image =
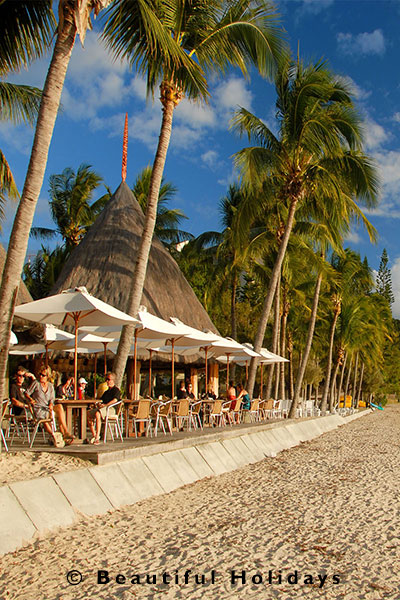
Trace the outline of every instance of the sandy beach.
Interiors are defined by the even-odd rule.
[[[2,558],[2,574],[0,580],[0,597],[12,600],[58,600],[159,598],[284,598],[369,599],[400,599],[399,485],[400,475],[400,406],[391,406],[358,419],[339,429],[261,462],[215,478],[203,480],[175,491],[99,517],[87,518],[69,529],[50,534],[21,549]],[[68,583],[67,574],[72,571],[80,571],[69,576],[74,586]]]

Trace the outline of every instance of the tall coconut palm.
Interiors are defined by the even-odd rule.
[[[8,83],[4,80],[9,74],[27,66],[34,59],[40,57],[51,42],[51,38],[55,22],[49,0],[41,0],[34,2],[23,0],[16,2],[9,0],[2,0],[0,4],[0,121],[10,121],[15,124],[23,122],[33,125],[36,118],[39,106],[41,91],[29,86]],[[14,199],[18,199],[18,193],[12,171],[3,152],[0,149],[0,216],[3,216],[3,208],[7,197]]]
[[[332,308],[333,314],[330,329],[327,366],[325,376],[325,382],[322,395],[321,408],[323,414],[327,408],[328,394],[331,388],[331,377],[334,337],[337,323],[342,310],[342,303],[344,298],[345,303],[352,308],[351,313],[354,318],[355,310],[354,300],[357,306],[359,299],[363,297],[366,291],[371,290],[372,282],[370,269],[366,269],[359,256],[356,252],[347,249],[344,254],[333,254],[331,262],[336,274],[331,286],[332,296]]]
[[[31,235],[36,238],[52,239],[59,234],[62,238],[69,253],[81,240],[104,207],[107,201],[107,197],[103,196],[98,200],[92,203],[93,192],[97,189],[103,180],[99,174],[92,170],[91,165],[81,164],[76,173],[72,168],[68,167],[60,174],[51,175],[49,191],[50,197],[50,210],[53,221],[56,225],[56,229],[37,227],[31,228]]]
[[[31,154],[24,186],[11,233],[3,274],[0,291],[0,396],[5,397],[5,378],[11,326],[17,291],[25,257],[29,235],[38,198],[42,187],[49,149],[66,74],[77,32],[83,44],[87,29],[90,25],[90,16],[92,12],[96,15],[111,0],[59,0],[59,20],[53,53],[42,94]],[[11,42],[17,44],[18,35]],[[29,27],[24,32],[28,35]]]
[[[269,181],[269,190],[286,209],[287,213],[284,233],[270,281],[254,345],[256,352],[261,348],[281,266],[295,221],[296,210],[310,197],[329,198],[334,202],[343,195],[347,198],[348,209],[354,213],[354,196],[369,206],[375,205],[378,186],[377,175],[372,163],[361,151],[362,145],[361,120],[351,101],[351,90],[343,81],[333,75],[325,64],[320,63],[304,66],[299,60],[295,63],[288,59],[279,71],[276,81],[277,99],[276,103],[279,132],[276,137],[263,121],[244,109],[237,111],[232,123],[233,128],[241,134],[245,133],[259,145],[241,150],[236,156],[236,163],[241,169],[245,180],[260,186]],[[257,361],[252,359],[248,387],[249,394],[253,391]]]
[[[120,57],[128,58],[132,64],[139,64],[141,70],[147,77],[148,92],[153,92],[156,86],[160,84],[160,98],[162,106],[162,122],[158,145],[154,161],[144,227],[132,282],[132,288],[127,309],[130,314],[136,314],[140,304],[152,238],[156,221],[158,197],[171,134],[174,109],[185,95],[192,100],[206,100],[209,95],[207,75],[224,73],[230,66],[238,67],[247,75],[249,65],[255,65],[263,75],[271,75],[284,49],[282,31],[278,29],[275,10],[263,0],[252,1],[248,0],[211,0],[207,2],[200,0],[153,0],[160,33],[175,44],[175,49],[180,65],[173,64],[170,57],[160,50],[156,39],[155,47],[149,49],[143,42],[142,32],[138,27],[138,21],[131,17],[138,0],[123,0],[109,8],[109,18],[105,28],[104,35],[109,47]],[[132,327],[125,327],[121,336],[114,366],[119,383],[122,378],[133,334]]]

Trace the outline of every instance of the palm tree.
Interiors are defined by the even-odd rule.
[[[181,221],[188,218],[180,209],[169,209],[167,205],[176,193],[178,189],[171,183],[166,181],[162,177],[157,208],[157,215],[154,233],[170,250],[179,243],[193,239],[193,235],[179,228]],[[152,168],[148,166],[141,171],[137,177],[132,190],[144,213],[146,213],[147,204],[152,176]]]
[[[81,164],[76,173],[69,166],[60,174],[51,175],[49,192],[51,200],[49,201],[52,218],[56,225],[56,229],[37,227],[31,228],[31,235],[36,238],[51,239],[58,235],[63,238],[67,249],[67,254],[79,243],[104,207],[108,199],[106,195],[95,202],[90,204],[94,192],[103,180],[99,174],[92,170],[90,165]]]
[[[209,97],[207,74],[225,72],[229,66],[239,67],[245,75],[250,64],[255,65],[263,75],[271,75],[284,48],[282,33],[277,26],[276,14],[270,5],[261,0],[254,2],[247,0],[211,0],[207,2],[200,0],[173,1],[159,0],[154,3],[157,19],[158,35],[150,47],[143,43],[143,32],[146,26],[144,21],[139,23],[133,16],[137,0],[123,0],[109,8],[109,17],[104,33],[108,46],[120,57],[128,58],[132,64],[139,64],[142,72],[146,74],[148,91],[153,92],[156,86],[160,84],[160,98],[162,106],[162,122],[158,145],[154,161],[143,233],[138,253],[127,310],[128,314],[136,314],[140,304],[148,260],[157,214],[157,204],[171,132],[174,109],[185,95],[192,100],[205,100]],[[133,334],[132,327],[125,327],[121,336],[114,366],[119,384],[121,382]],[[172,53],[167,54],[160,49],[158,39],[169,39]]]
[[[28,289],[34,300],[46,297],[54,286],[59,276],[68,256],[68,252],[66,246],[57,246],[53,251],[43,246],[33,259],[24,265],[23,275],[23,279]]]
[[[221,224],[223,228],[222,232],[216,231],[204,232],[192,242],[191,249],[195,256],[200,256],[202,252],[205,260],[213,262],[214,268],[210,283],[210,288],[215,289],[220,296],[222,288],[230,288],[230,336],[237,339],[237,322],[236,309],[240,275],[245,271],[249,238],[249,224],[243,220],[240,210],[245,198],[244,191],[236,184],[231,184],[226,195],[219,201],[219,211]]]
[[[338,320],[342,311],[342,305],[344,301],[346,310],[346,305],[351,307],[351,318],[350,323],[354,319],[355,309],[360,299],[372,286],[372,279],[370,270],[366,269],[359,256],[356,252],[346,249],[345,254],[333,254],[331,262],[332,266],[336,273],[336,277],[332,282],[331,290],[332,310],[333,314],[330,329],[329,340],[328,357],[321,403],[321,411],[325,413],[327,406],[328,394],[331,388],[331,379],[332,361],[335,331]],[[336,368],[332,380],[333,382],[336,377]]]
[[[32,87],[7,83],[4,79],[10,72],[17,71],[22,67],[26,67],[32,60],[41,56],[50,43],[55,23],[51,8],[51,2],[46,0],[33,3],[29,0],[22,0],[15,2],[7,0],[0,1],[0,121],[10,121],[16,124],[23,122],[33,125],[39,106],[41,91]],[[0,149],[0,216],[3,217],[3,207],[7,197],[15,200],[19,197],[13,174],[4,154]]]
[[[277,100],[276,104],[279,127],[278,137],[265,125],[263,121],[244,109],[237,111],[232,123],[233,128],[241,134],[246,133],[250,140],[254,139],[258,145],[244,149],[236,155],[236,163],[242,170],[244,181],[260,187],[269,181],[269,191],[286,209],[285,230],[271,277],[254,345],[256,352],[261,348],[283,259],[294,224],[296,210],[311,197],[317,200],[327,198],[334,202],[345,197],[348,213],[359,220],[364,217],[357,212],[357,206],[353,199],[354,195],[370,206],[375,205],[378,185],[376,172],[370,160],[361,152],[362,138],[360,118],[352,105],[350,90],[342,81],[334,77],[325,64],[319,63],[305,67],[299,60],[295,63],[288,59],[279,71],[276,81]],[[249,394],[253,391],[257,361],[252,359],[248,387]]]
[[[5,396],[5,379],[11,326],[16,297],[25,257],[29,235],[37,202],[43,182],[49,148],[60,103],[61,95],[69,62],[77,33],[83,43],[87,29],[90,25],[90,15],[93,11],[95,15],[108,4],[110,0],[59,0],[59,20],[54,48],[42,95],[30,159],[22,194],[14,221],[5,262],[0,292],[0,396]],[[31,20],[28,18],[26,27],[21,35],[10,38],[10,60],[19,55],[24,62],[24,49],[21,55],[21,46],[25,47],[24,37],[31,39],[32,35]],[[14,31],[19,29],[19,24],[15,24],[14,13],[10,11],[9,19],[14,22]],[[30,4],[49,8],[50,2],[39,2]],[[10,5],[17,4],[10,1]]]

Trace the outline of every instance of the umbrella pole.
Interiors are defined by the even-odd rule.
[[[94,364],[94,398],[96,398],[96,386],[97,368],[97,353],[95,353]]]
[[[103,342],[104,352],[104,375],[108,374],[107,373],[107,346],[108,342]]]
[[[74,312],[75,332],[75,345],[74,368],[74,398],[76,401],[78,396],[77,391],[77,384],[78,362],[78,334],[79,318],[79,314],[75,313]]]
[[[151,398],[152,396],[152,357],[153,351],[151,348],[149,351],[149,394]]]
[[[45,347],[45,365],[47,369],[48,366],[48,345],[46,342]]]
[[[248,362],[247,359],[245,364],[246,366],[246,386],[247,388],[248,376]]]
[[[263,364],[261,361],[261,370],[260,379],[261,377],[260,384],[260,398],[263,399]]]
[[[226,354],[227,358],[227,373],[226,378],[227,376],[226,385],[227,391],[228,393],[229,387],[229,358],[230,354],[228,353]]]
[[[137,370],[137,341],[138,329],[135,329],[134,340],[134,375],[133,390],[134,390],[133,394],[133,398],[136,402],[137,396],[136,392],[137,392],[136,386]]]
[[[171,384],[172,392],[171,398],[173,401],[174,397],[174,349],[175,339],[173,339],[171,340],[172,350],[172,380]]]
[[[207,345],[204,349],[205,353],[205,394],[209,393],[208,392],[208,360],[207,362],[208,354],[208,349]]]

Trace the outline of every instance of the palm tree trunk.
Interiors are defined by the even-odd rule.
[[[334,392],[334,387],[336,390],[336,385],[337,375],[339,367],[339,359],[336,363],[334,371],[332,376],[331,389],[329,408],[330,413],[332,413],[334,402],[334,400],[336,396]]]
[[[172,128],[173,113],[176,103],[173,99],[163,99],[163,114],[158,146],[153,166],[143,231],[138,251],[135,268],[132,277],[132,287],[130,293],[126,312],[132,316],[136,315],[139,309],[144,285],[148,261],[156,222],[158,199]],[[133,338],[134,326],[124,326],[122,331],[114,363],[114,369],[116,376],[116,385],[120,388]],[[163,87],[162,83],[161,88],[161,97],[165,98]]]
[[[345,353],[341,373],[337,396],[337,402],[338,406],[340,402],[340,398],[342,391],[343,383],[345,370],[347,361],[348,353]],[[340,359],[338,357],[338,364]]]
[[[280,309],[279,307],[280,303],[279,298],[279,294],[276,294],[275,298],[274,311],[274,321],[272,339],[272,352],[277,353],[278,342],[279,326],[279,321]],[[269,365],[268,372],[268,376],[266,390],[266,397],[268,400],[271,396],[272,386],[274,373],[278,364],[274,363]]]
[[[325,381],[322,398],[321,405],[321,412],[323,415],[326,413],[328,394],[330,388],[330,384],[332,364],[332,360],[334,339],[335,331],[337,322],[339,315],[339,311],[335,309],[334,317],[331,325],[329,347],[328,356],[327,367],[325,375]]]
[[[231,336],[233,339],[237,339],[237,330],[236,307],[236,296],[237,292],[238,278],[236,270],[233,276],[231,294]]]
[[[60,104],[60,100],[67,70],[75,40],[76,28],[74,20],[67,5],[64,11],[64,19],[62,28],[58,32],[42,95],[29,164],[22,194],[14,221],[9,243],[6,261],[4,267],[0,293],[0,397],[4,398],[7,394],[5,388],[5,379],[8,359],[9,341],[14,309],[14,304],[24,263],[30,231],[37,203],[42,186],[47,162],[49,149]]]
[[[286,356],[286,328],[289,311],[290,310],[289,303],[287,296],[287,290],[285,285],[283,292],[283,299],[282,306],[283,306],[281,322],[281,336],[280,351],[280,355],[285,358]],[[280,371],[281,389],[281,399],[284,400],[286,399],[285,381],[285,364],[287,363],[281,362],[283,363],[278,363]]]
[[[346,405],[346,401],[348,390],[351,373],[352,365],[352,359],[351,357],[345,384],[344,397],[344,408]]]
[[[362,388],[363,378],[364,374],[364,370],[365,366],[364,362],[362,362],[361,369],[360,380],[359,385],[357,398],[355,406],[355,408],[358,408],[358,404],[359,405]]]
[[[231,336],[233,339],[237,339],[237,329],[236,306],[236,297],[238,281],[237,271],[235,270],[233,277],[232,283],[231,294]],[[236,364],[233,362],[230,374],[233,381],[235,381],[236,373]]]
[[[307,340],[304,352],[300,363],[296,381],[295,391],[289,414],[289,418],[293,418],[295,415],[300,396],[301,389],[303,384],[304,376],[310,353],[314,333],[321,287],[322,281],[322,273],[319,273],[317,279],[314,295],[311,315],[308,330]]]
[[[356,358],[355,366],[353,383],[352,398],[352,405],[354,408],[356,397],[356,387],[358,370],[359,354],[357,351]]]
[[[275,316],[277,329],[276,334],[276,351],[273,351],[277,354],[280,354],[280,337],[281,315],[281,274],[278,279],[275,298],[276,302],[275,307]],[[275,399],[279,399],[279,364],[276,364],[275,373],[275,391],[274,395]]]
[[[289,361],[288,368],[289,374],[288,372],[289,380],[290,398],[293,398],[294,394],[294,390],[293,369],[292,365],[293,353],[293,345],[292,336],[290,331],[288,331],[288,357]]]
[[[293,228],[295,213],[298,201],[298,197],[291,199],[288,218],[286,225],[285,232],[282,239],[270,279],[269,285],[263,306],[262,313],[255,338],[254,345],[254,349],[257,353],[261,349],[267,324],[269,318],[277,284],[279,277],[283,260],[285,255],[289,239]],[[249,395],[252,396],[254,387],[257,366],[258,362],[257,358],[252,358],[250,366],[248,389]]]

